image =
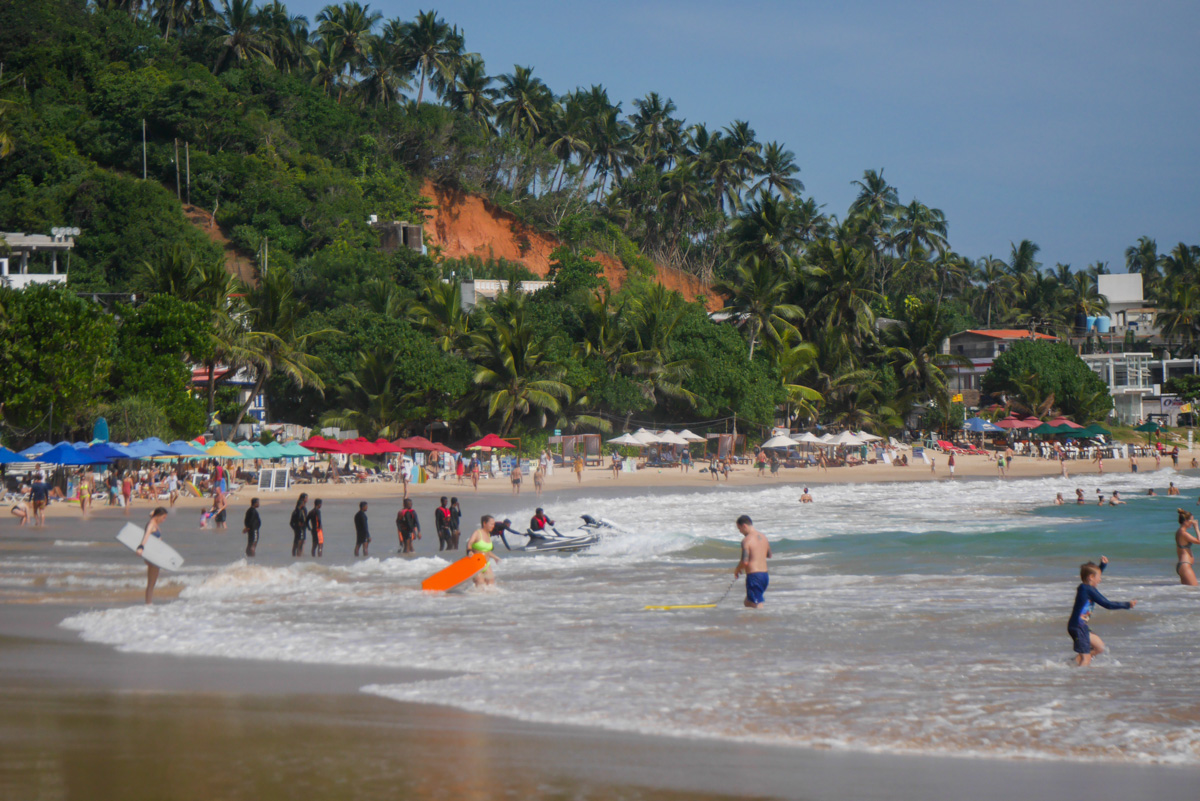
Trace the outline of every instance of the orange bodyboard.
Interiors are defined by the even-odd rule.
[[[475,553],[455,562],[422,582],[422,589],[428,591],[444,591],[452,589],[470,579],[487,566],[489,559],[482,554]]]

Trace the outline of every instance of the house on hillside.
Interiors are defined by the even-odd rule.
[[[29,234],[13,232],[0,232],[0,285],[18,289],[34,284],[49,283],[66,283],[70,251],[74,246],[74,237],[80,233],[78,228],[54,228],[51,235]],[[59,261],[60,253],[64,255],[63,263]]]
[[[991,367],[994,360],[1015,343],[1022,340],[1057,341],[1057,337],[1022,329],[974,329],[953,334],[943,342],[942,353],[967,358],[971,363],[970,367],[947,366],[944,370],[948,381],[948,387],[954,394],[978,393],[982,376]]]
[[[508,290],[509,281],[497,279],[474,279],[461,281],[461,304],[464,311],[469,311],[484,300],[494,300],[499,294]],[[522,293],[531,294],[552,285],[552,281],[520,281],[516,290]]]
[[[214,369],[217,386],[232,386],[238,390],[238,404],[245,404],[250,397],[258,380],[254,368],[241,368],[237,370],[218,364]],[[258,436],[253,427],[261,427],[266,421],[266,410],[265,395],[260,393],[252,398],[239,433],[245,436]],[[208,369],[204,366],[192,366],[192,391],[203,394],[207,392],[209,377]],[[226,426],[232,425],[233,420],[220,420]]]

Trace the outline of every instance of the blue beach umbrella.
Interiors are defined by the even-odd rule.
[[[963,430],[975,433],[1003,433],[1004,429],[982,418],[975,417],[966,421],[963,426]]]
[[[194,447],[180,439],[167,444],[165,447],[166,451],[164,455],[201,458],[205,458],[209,455],[204,451]]]
[[[43,454],[38,458],[38,462],[61,465],[88,465],[108,462],[110,459],[98,456],[87,451],[79,451],[68,443],[62,443]]]
[[[0,464],[7,464],[27,461],[25,458],[5,447],[0,446]]]
[[[29,461],[38,456],[51,450],[53,446],[49,443],[43,441],[30,446],[18,453]]]
[[[98,462],[106,462],[115,459],[125,459],[138,458],[132,456],[125,450],[109,443],[103,443],[91,446],[85,450],[80,452],[94,458]]]

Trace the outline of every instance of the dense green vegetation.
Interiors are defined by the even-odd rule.
[[[102,404],[133,396],[157,404],[174,434],[196,434],[206,411],[240,419],[213,382],[198,407],[186,396],[186,376],[165,363],[183,353],[198,363],[255,366],[275,419],[351,425],[372,436],[413,431],[436,419],[465,431],[619,426],[628,421],[729,419],[768,426],[777,416],[886,431],[901,426],[915,405],[928,409],[930,422],[950,420],[941,341],[968,326],[1016,325],[1061,334],[1079,314],[1103,310],[1095,279],[1107,266],[1042,268],[1034,242],[1014,243],[1008,258],[968,258],[952,250],[944,213],[913,198],[905,202],[879,169],[863,173],[855,202],[840,219],[804,193],[795,156],[782,142],[761,142],[747,120],[718,127],[684,121],[670,99],[652,92],[623,109],[600,84],[556,93],[524,65],[491,75],[481,55],[468,51],[465,31],[427,10],[410,19],[389,19],[356,1],[326,7],[313,21],[291,14],[283,4],[250,1],[33,0],[0,5],[0,230],[46,231],[59,224],[83,228],[71,264],[72,290],[157,293],[177,299],[117,312],[110,334],[94,331],[105,360],[88,395],[64,401],[63,426],[80,425]],[[510,263],[440,263],[408,251],[384,253],[367,218],[418,219],[424,179],[483,195],[566,243],[555,255],[554,286],[532,297],[509,295],[464,315],[452,275],[522,277]],[[1181,244],[1165,256],[1145,237],[1126,256],[1165,311],[1165,330],[1178,351],[1194,352],[1200,339],[1199,248]],[[715,281],[729,299],[730,323],[714,325],[699,306],[652,284],[653,261]],[[220,248],[185,218],[180,200],[210,213],[261,272],[254,288],[224,275]],[[1033,410],[1051,395],[1062,410],[1085,416],[1104,413],[1084,395],[1012,380],[1002,391]],[[42,418],[52,390],[8,386],[4,419],[20,433]],[[592,258],[597,250],[619,257],[632,279],[617,291],[605,286]],[[157,328],[180,332],[152,344],[138,342]],[[144,379],[148,367],[171,377],[156,384]]]

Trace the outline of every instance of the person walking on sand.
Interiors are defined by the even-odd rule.
[[[477,492],[481,469],[480,462],[478,456],[472,457],[471,470],[471,481],[473,489]]]
[[[402,497],[406,500],[409,496],[409,484],[410,480],[409,475],[409,470],[402,462],[400,471],[403,493]]]
[[[32,508],[32,514],[35,525],[41,527],[45,525],[45,511],[48,505],[51,492],[51,485],[45,482],[43,474],[39,472],[35,475],[35,479],[30,485],[30,504]]]
[[[1108,564],[1108,557],[1102,556],[1099,566],[1092,562],[1085,563],[1080,569],[1081,582],[1078,587],[1072,611],[1068,621],[1067,630],[1073,642],[1075,657],[1075,664],[1080,667],[1086,667],[1090,665],[1092,658],[1104,652],[1105,646],[1102,640],[1095,634],[1090,632],[1088,621],[1093,608],[1097,605],[1107,609],[1132,609],[1137,605],[1137,600],[1126,602],[1111,602],[1096,589]]]
[[[450,513],[451,541],[451,550],[458,550],[461,531],[460,531],[462,511],[457,498],[452,496],[449,509]]]
[[[611,454],[610,468],[612,472],[612,476],[614,480],[618,480],[621,469],[622,459],[619,453],[614,449]]]
[[[1197,586],[1198,582],[1194,570],[1194,558],[1191,545],[1200,544],[1200,524],[1191,513],[1183,509],[1177,509],[1179,525],[1175,534],[1175,542],[1177,550],[1176,572],[1180,579],[1182,585],[1191,586]],[[1196,535],[1188,533],[1188,528],[1192,528]]]
[[[165,520],[168,514],[167,508],[157,507],[152,513],[144,531],[143,537],[135,552],[139,555],[143,554],[145,546],[151,536],[161,538],[161,525]],[[150,606],[160,569],[160,568],[146,561],[147,569],[147,585],[145,593],[145,603]]]
[[[1102,449],[1098,448],[1097,449],[1096,455],[1093,461],[1098,464],[1098,474],[1103,476],[1104,470],[1103,453]]]
[[[1156,448],[1154,449],[1155,467],[1156,471],[1161,469],[1161,443],[1158,443]]]
[[[464,460],[461,454],[457,456],[455,463],[455,472],[458,485],[462,486],[465,472]]]
[[[955,478],[955,468],[956,464],[955,459],[955,455],[952,451],[948,457],[948,467],[951,480]]]
[[[543,490],[545,471],[542,464],[540,462],[533,473],[533,480],[536,496],[541,496]]]
[[[692,458],[690,452],[690,446],[685,447],[681,455],[680,468],[682,473],[686,473],[690,471],[692,463]]]
[[[303,557],[307,526],[307,493],[301,493],[293,510],[289,523],[294,535],[292,549],[292,557]]]
[[[743,515],[736,520],[736,528],[743,536],[740,560],[734,571],[735,580],[744,571],[746,575],[746,596],[743,605],[748,608],[762,608],[764,604],[764,595],[769,583],[767,561],[772,555],[770,545],[765,536],[753,527],[751,516]]]
[[[86,516],[91,502],[90,483],[91,474],[89,470],[85,468],[79,472],[79,483],[77,491],[82,516]]]
[[[484,515],[481,519],[480,528],[473,532],[466,545],[466,549],[472,554],[481,554],[487,559],[498,564],[500,558],[495,555],[491,535],[495,525],[493,515]],[[490,563],[484,569],[475,574],[473,582],[476,587],[489,586],[495,585],[495,575]]]
[[[312,538],[311,553],[311,557],[323,557],[323,524],[322,499],[314,499],[314,505],[312,510],[308,512],[306,523]]]
[[[125,513],[126,516],[130,516],[133,487],[132,477],[128,471],[123,474],[121,482],[121,495],[124,501]]]
[[[523,477],[519,456],[510,472],[510,479],[512,486],[512,495],[519,495]]]
[[[573,462],[573,469],[577,477],[577,483],[582,484],[582,476],[584,468],[584,460],[580,454],[576,453]]]
[[[252,498],[249,507],[244,516],[244,527],[243,531],[247,536],[246,557],[255,557],[261,526],[261,517],[259,511],[259,498]]]
[[[362,500],[359,505],[359,509],[354,518],[354,522],[356,541],[354,552],[354,556],[358,558],[361,548],[361,554],[364,558],[369,556],[368,550],[371,539],[369,531],[367,511],[368,507],[368,502]]]
[[[398,553],[414,553],[414,539],[421,539],[419,522],[415,511],[412,506],[412,499],[403,499],[401,509],[398,513],[396,519],[397,530],[400,547]]]

